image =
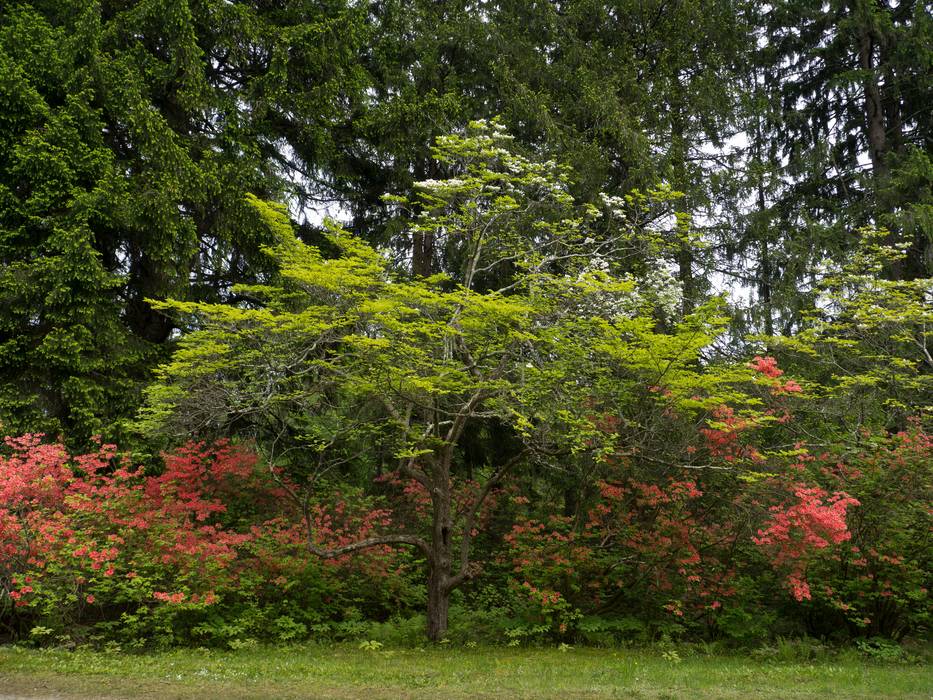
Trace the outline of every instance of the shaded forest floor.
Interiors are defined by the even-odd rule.
[[[930,664],[883,664],[844,653],[834,658],[816,661],[761,659],[744,656],[707,656],[681,651],[610,649],[514,649],[510,648],[369,650],[348,646],[297,646],[293,647],[260,647],[228,652],[189,650],[147,654],[41,651],[0,646],[0,700],[71,700],[94,698],[173,698],[180,699],[233,698],[409,699],[432,698],[690,698],[931,698],[933,675]]]

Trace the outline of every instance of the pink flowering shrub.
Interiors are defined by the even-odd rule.
[[[306,553],[306,526],[249,450],[223,442],[212,445],[192,443],[164,457],[164,469],[153,476],[134,466],[111,445],[102,445],[95,452],[71,457],[60,444],[44,444],[38,435],[5,439],[9,453],[0,460],[0,615],[10,628],[25,633],[37,624],[73,634],[100,634],[111,637],[148,637],[161,642],[211,641],[202,620],[219,616],[215,609],[222,605],[225,615],[244,611],[244,605],[277,608],[298,606],[310,623],[334,614],[349,579],[358,586],[386,578],[401,566],[393,551],[375,552],[371,557],[320,562]],[[356,494],[335,493],[329,505],[314,505],[315,541],[330,546],[344,543],[386,524],[387,514]],[[368,586],[386,599],[385,586]],[[309,599],[306,590],[327,592]],[[242,634],[261,634],[255,628]],[[359,601],[357,587],[351,593]]]
[[[515,525],[505,539],[512,586],[537,605],[539,622],[548,622],[562,637],[573,631],[573,623],[585,615],[629,613],[663,629],[704,622],[736,594],[734,564],[729,553],[736,541],[735,524],[726,519],[716,522],[708,518],[706,496],[693,479],[672,479],[652,483],[628,477],[612,482],[600,481],[598,492],[582,523],[567,517],[552,516],[543,521],[529,520]],[[559,601],[561,615],[551,613]]]
[[[710,410],[706,426],[696,429],[680,458],[691,467],[679,471],[675,460],[664,470],[654,462],[643,463],[627,446],[603,459],[603,478],[589,495],[587,508],[575,517],[529,517],[515,525],[504,539],[511,587],[539,605],[538,620],[548,620],[547,605],[558,596],[578,615],[634,614],[660,629],[673,630],[658,622],[667,619],[681,628],[742,635],[755,617],[765,619],[769,611],[783,609],[785,628],[806,619],[813,607],[829,603],[833,610],[854,612],[860,606],[842,598],[832,568],[848,558],[855,540],[874,536],[863,530],[865,507],[877,508],[877,499],[856,478],[864,474],[842,462],[829,470],[830,455],[811,453],[803,442],[790,451],[768,449],[769,429],[782,441],[793,427],[790,396],[802,393],[799,383],[786,379],[773,357],[756,357],[750,365],[753,381],[761,387],[761,410],[741,412],[726,405]],[[667,407],[663,412],[674,427],[678,416]],[[619,421],[601,417],[598,424],[613,427]],[[885,560],[890,568],[901,561],[891,555]],[[652,387],[651,393],[664,399],[665,393]]]
[[[770,517],[752,541],[769,554],[773,566],[777,569],[786,569],[786,582],[794,598],[798,601],[811,598],[810,588],[806,580],[806,571],[809,558],[819,551],[852,539],[845,520],[848,506],[859,505],[859,501],[842,492],[827,494],[821,487],[809,487],[803,484],[792,484],[794,500],[789,504],[775,505],[770,508]]]
[[[813,618],[824,624],[817,632],[898,638],[930,629],[933,619],[930,602],[930,572],[933,568],[933,551],[929,546],[933,521],[933,438],[914,422],[904,432],[876,436],[866,433],[862,436],[863,448],[838,455],[828,452],[818,453],[804,463],[805,472],[824,482],[828,488],[843,490],[860,503],[847,517],[847,536],[835,535],[841,543],[806,564]],[[826,525],[833,527],[832,517],[827,517]]]

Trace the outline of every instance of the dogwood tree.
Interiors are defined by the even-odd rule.
[[[601,396],[618,398],[629,387],[657,383],[659,372],[673,383],[709,341],[715,327],[697,316],[673,333],[663,334],[630,280],[612,273],[624,254],[645,254],[645,243],[622,222],[593,232],[598,209],[577,206],[567,191],[566,173],[554,163],[538,163],[512,153],[507,136],[494,124],[477,123],[468,134],[441,139],[436,156],[458,172],[454,179],[421,183],[418,201],[394,200],[419,212],[412,227],[429,231],[454,272],[426,277],[408,275],[398,264],[332,223],[327,230],[334,258],[296,239],[283,208],[252,200],[280,243],[268,251],[279,268],[276,279],[236,290],[248,301],[237,307],[169,301],[159,307],[186,320],[189,329],[171,363],[162,368],[142,421],[147,428],[181,434],[231,432],[251,435],[266,453],[274,474],[306,517],[309,553],[328,558],[379,546],[412,546],[427,563],[428,637],[439,641],[446,633],[450,593],[476,573],[471,546],[480,529],[484,505],[510,474],[527,462],[610,448],[613,437],[595,426],[594,409]],[[316,535],[310,513],[332,475],[351,462],[369,464],[375,476],[377,453],[390,455],[399,473],[429,503],[422,523],[397,520],[378,535],[333,547]],[[474,472],[468,487],[458,461],[458,446],[467,428],[483,421],[507,426],[514,443],[509,457]]]

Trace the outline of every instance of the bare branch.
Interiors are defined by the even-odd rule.
[[[412,546],[420,550],[429,560],[432,556],[431,549],[425,540],[415,535],[396,534],[368,538],[349,544],[329,549],[318,547],[309,540],[307,547],[308,551],[317,556],[324,559],[331,559],[346,554],[377,546],[390,545],[405,545]]]

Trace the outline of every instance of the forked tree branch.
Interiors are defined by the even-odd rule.
[[[485,483],[478,497],[467,514],[463,529],[463,534],[461,539],[460,568],[457,574],[449,579],[448,588],[452,590],[471,577],[470,564],[470,552],[473,536],[473,532],[478,514],[483,504],[492,490],[513,467],[527,455],[527,447],[512,457],[492,476]]]

